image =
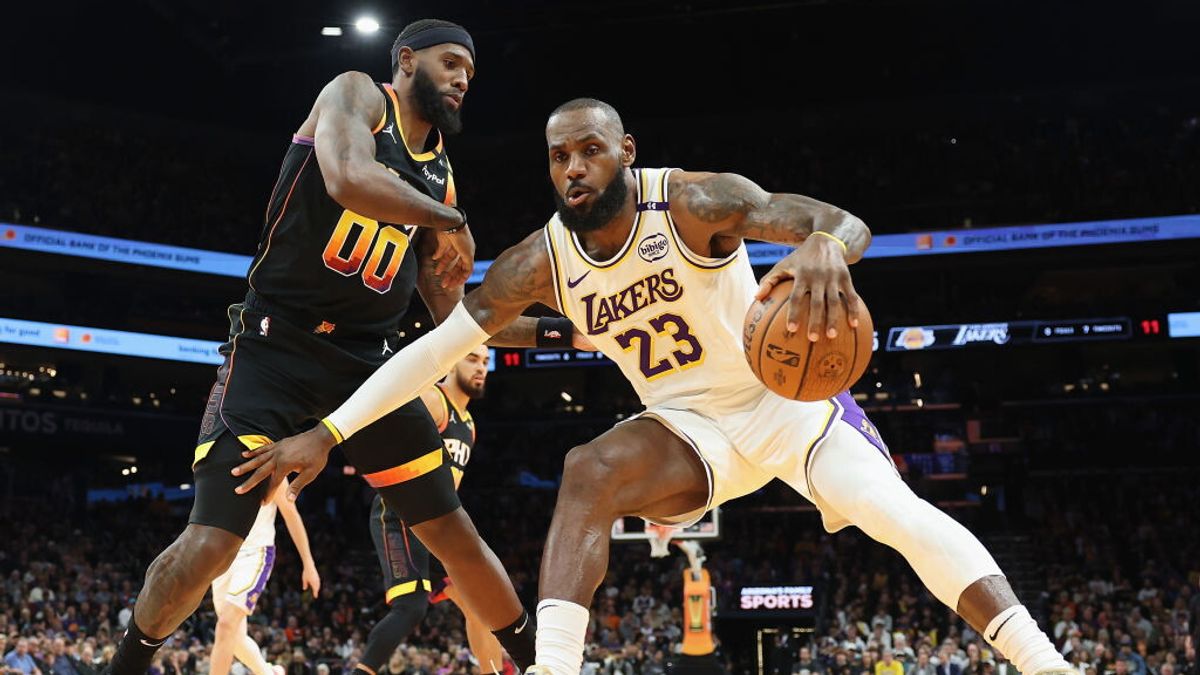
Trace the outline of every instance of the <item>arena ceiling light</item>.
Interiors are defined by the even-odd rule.
[[[343,32],[342,28],[338,26],[326,26],[321,29],[321,35],[334,37],[341,36]]]
[[[361,33],[368,34],[372,34],[376,32],[380,29],[380,24],[374,17],[365,16],[357,19],[354,24],[356,29]]]

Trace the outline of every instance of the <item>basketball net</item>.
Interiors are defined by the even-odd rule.
[[[703,550],[698,542],[693,540],[686,540],[674,542],[686,555],[689,561],[689,565],[694,577],[698,578],[700,572],[706,559]]]
[[[661,525],[646,521],[645,530],[647,534],[651,549],[651,557],[655,558],[659,558],[668,556],[670,552],[669,548],[673,534],[679,529],[672,527]]]

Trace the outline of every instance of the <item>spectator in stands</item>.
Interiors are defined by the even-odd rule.
[[[895,655],[893,650],[885,647],[882,651],[882,658],[875,664],[874,675],[904,675],[905,671],[902,663],[895,659]]]
[[[807,646],[801,646],[798,653],[798,658],[791,671],[797,675],[822,675],[825,669],[821,662],[813,658],[811,648]]]
[[[936,667],[936,675],[961,675],[962,671],[961,667],[955,662],[954,655],[954,649],[952,645],[943,643],[939,651],[939,661]]]
[[[905,671],[906,675],[936,675],[936,669],[931,660],[931,650],[926,646],[922,646],[918,648],[915,662],[905,664]]]
[[[4,661],[9,670],[21,673],[24,675],[42,675],[42,671],[37,666],[32,655],[30,653],[30,644],[28,639],[22,637],[18,639],[15,644],[15,648],[6,655]]]

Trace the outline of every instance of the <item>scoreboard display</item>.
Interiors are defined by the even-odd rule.
[[[1200,337],[1200,312],[1176,312],[1171,314],[1134,317],[1127,316],[1048,320],[1019,320],[992,322],[880,327],[876,334],[875,351],[899,352],[1021,345],[1040,345],[1060,343],[1118,341],[1140,341]],[[613,365],[612,361],[601,353],[566,349],[498,349],[493,361],[500,368],[553,368]]]

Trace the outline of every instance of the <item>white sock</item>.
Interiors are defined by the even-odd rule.
[[[536,612],[537,628],[535,641],[537,665],[548,668],[553,675],[578,675],[582,667],[584,644],[590,615],[588,609],[570,601],[554,599],[545,599],[538,604]]]
[[[1022,675],[1032,675],[1049,668],[1066,668],[1070,667],[1023,605],[1015,605],[1002,611],[987,626],[982,637],[1013,663]]]

